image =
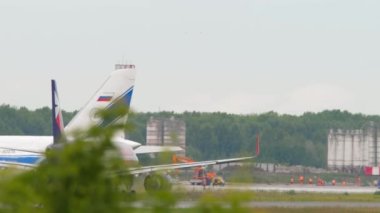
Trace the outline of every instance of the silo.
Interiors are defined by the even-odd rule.
[[[335,166],[339,168],[340,168],[344,167],[345,153],[344,154],[345,149],[345,145],[344,141],[345,137],[344,138],[343,131],[340,129],[339,128],[335,134],[336,142],[335,150],[336,148],[335,161]]]
[[[173,116],[170,118],[156,118],[152,117],[148,120],[147,125],[147,145],[155,145],[164,146],[162,145],[171,146],[179,146],[185,150],[186,146],[186,125],[184,121],[179,119],[175,119]]]
[[[327,151],[328,149],[327,160],[328,168],[335,168],[336,166],[336,146],[335,133],[333,129],[330,129],[328,136],[328,141],[327,146],[328,144]]]
[[[380,162],[380,134],[376,125],[372,121],[366,125],[360,130],[343,130],[339,129],[335,130],[330,129],[328,136],[328,154],[327,156],[328,168],[337,168],[341,169],[345,168],[350,169],[357,168],[363,166],[379,166]]]

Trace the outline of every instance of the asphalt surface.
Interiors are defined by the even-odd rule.
[[[327,193],[333,193],[337,194],[342,193],[356,193],[363,194],[367,193],[372,194],[376,192],[376,191],[380,191],[377,187],[371,186],[322,186],[310,185],[304,184],[306,185],[295,184],[291,185],[277,184],[270,185],[264,184],[241,184],[237,185],[237,184],[221,186],[205,186],[207,187],[190,185],[189,183],[185,182],[181,182],[180,187],[184,188],[189,191],[195,191],[210,190],[214,191],[221,190],[231,190],[254,191],[268,191],[287,192],[291,191],[298,192],[304,192]]]
[[[327,186],[305,185],[300,185],[296,184],[292,185],[274,184],[276,185],[256,184],[246,184],[219,186],[197,186],[191,185],[187,182],[181,182],[176,186],[188,191],[209,191],[230,190],[253,191],[268,191],[287,192],[291,191],[298,192],[323,193],[331,193],[338,194],[349,193],[372,194],[380,190],[376,187],[372,186],[361,187],[357,186]],[[278,208],[347,208],[380,208],[380,203],[372,202],[330,202],[308,201],[253,201],[242,203],[242,206],[248,207],[267,208],[277,207]],[[189,201],[185,201],[177,203],[176,208],[188,208],[197,206],[197,202]],[[228,208],[228,205],[223,206]]]

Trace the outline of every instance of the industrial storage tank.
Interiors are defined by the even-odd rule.
[[[378,129],[372,122],[366,128],[359,130],[346,130],[338,129],[336,130],[330,129],[328,136],[328,142],[327,146],[328,150],[327,159],[328,168],[341,169],[350,169],[359,168],[363,166],[378,166],[380,161],[380,149]]]

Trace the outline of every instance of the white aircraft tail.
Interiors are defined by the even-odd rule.
[[[100,88],[92,97],[87,103],[76,115],[69,123],[65,128],[65,132],[69,134],[79,130],[83,130],[88,128],[93,125],[97,125],[106,126],[112,123],[117,122],[126,122],[126,116],[122,117],[115,117],[111,119],[103,120],[97,116],[98,109],[109,109],[113,108],[117,104],[122,104],[129,109],[133,91],[135,79],[136,71],[134,65],[121,64],[117,64],[114,71],[110,75]]]

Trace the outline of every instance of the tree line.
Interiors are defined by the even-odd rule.
[[[126,134],[129,139],[143,143],[146,141],[146,123],[150,117],[165,118],[174,117],[186,121],[186,154],[196,160],[203,160],[252,155],[255,151],[256,135],[260,135],[261,145],[261,152],[258,161],[294,165],[300,165],[322,167],[326,167],[327,155],[327,136],[330,129],[361,129],[368,121],[380,122],[380,116],[374,115],[367,115],[338,110],[328,110],[317,113],[308,112],[298,116],[270,112],[258,114],[241,115],[218,112],[211,113],[195,112],[176,113],[172,112],[131,112],[127,122],[134,127]],[[51,110],[47,107],[34,110],[30,110],[24,107],[19,108],[6,105],[0,105],[0,135],[51,135]],[[69,112],[63,111],[65,125],[73,117],[76,112]]]

